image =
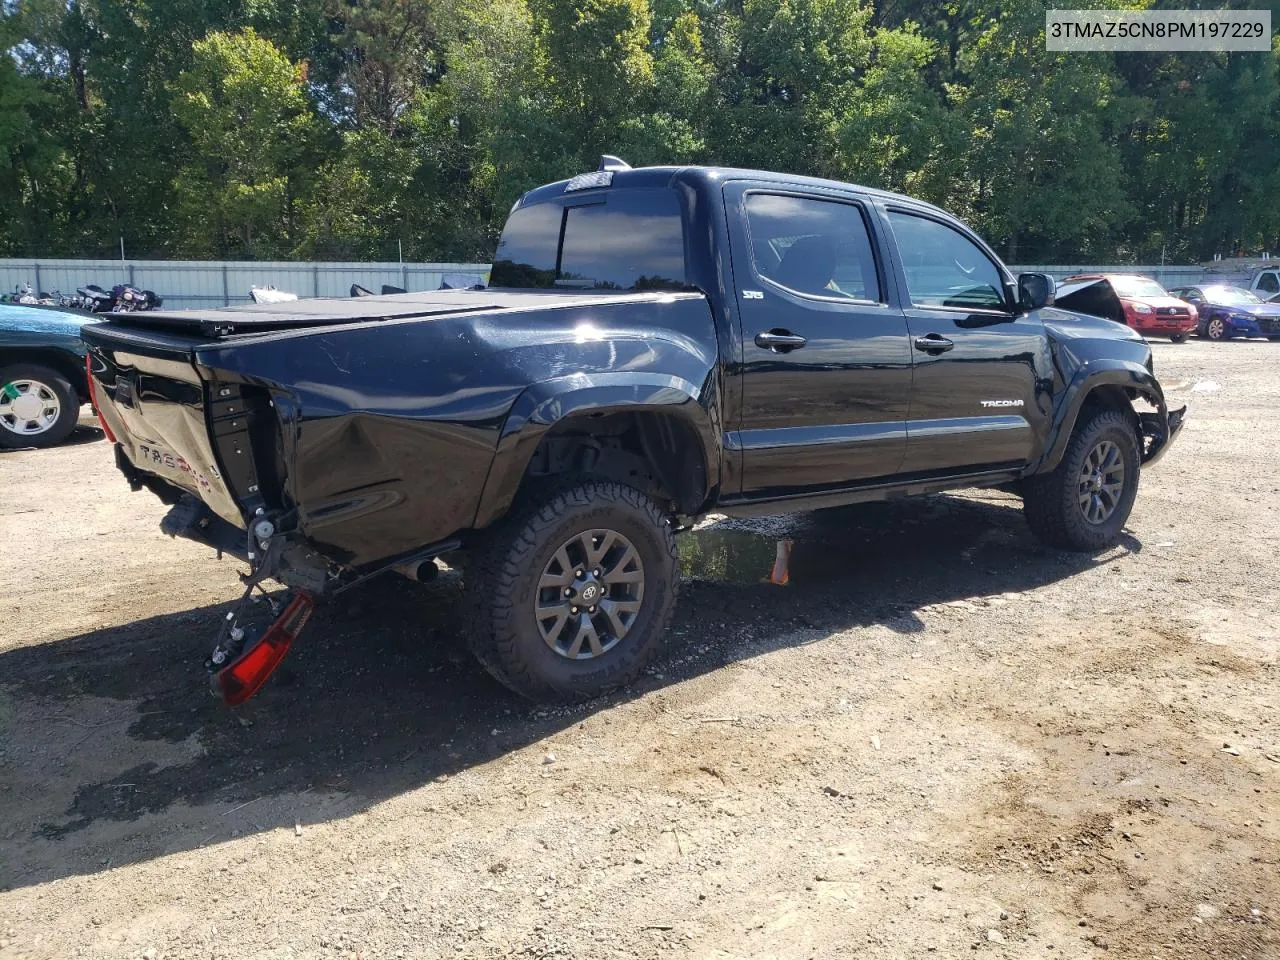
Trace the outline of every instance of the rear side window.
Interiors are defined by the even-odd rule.
[[[1275,272],[1266,272],[1261,275],[1257,285],[1257,289],[1270,293],[1280,292],[1280,280]]]
[[[491,287],[582,289],[591,290],[677,290],[688,289],[683,224],[678,196],[670,190],[612,190],[598,202],[569,205],[548,201],[515,210],[509,218],[500,241],[491,274]]]
[[[938,221],[891,210],[888,215],[897,243],[912,303],[917,306],[1004,310],[1007,306],[1002,277],[995,265],[979,247],[958,231]]]
[[[867,228],[860,209],[853,204],[787,195],[751,193],[746,196],[745,205],[755,267],[758,275],[796,292],[815,296],[880,301],[880,289]]]

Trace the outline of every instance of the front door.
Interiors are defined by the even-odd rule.
[[[972,473],[1023,465],[1035,456],[1052,414],[1051,391],[1052,362],[1039,316],[1019,310],[1003,270],[976,241],[951,224],[923,212],[889,207],[885,212],[895,241],[907,303],[905,311],[911,338],[914,372],[904,474],[933,475]]]
[[[742,493],[749,498],[766,498],[859,484],[896,474],[905,455],[912,358],[904,315],[888,293],[887,266],[877,252],[878,223],[860,199],[848,196],[740,183],[726,187],[734,278],[740,314],[742,407],[734,438],[742,451]]]

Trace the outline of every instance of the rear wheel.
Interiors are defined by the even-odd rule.
[[[79,415],[80,401],[73,386],[64,376],[51,368],[36,364],[16,364],[0,369],[0,447],[16,448],[52,446],[65,440],[75,428]]]
[[[499,681],[521,695],[539,702],[596,697],[633,681],[662,650],[679,583],[676,547],[670,523],[652,498],[631,487],[610,481],[587,479],[549,493],[504,522],[467,567],[467,593],[476,617],[469,643],[478,659]]]
[[[1049,544],[1066,549],[1093,552],[1113,545],[1118,539],[1131,510],[1137,491],[1141,464],[1139,442],[1131,417],[1113,409],[1095,413],[1078,425],[1057,468],[1051,472],[1028,478],[1024,486],[1024,512],[1033,533]]]

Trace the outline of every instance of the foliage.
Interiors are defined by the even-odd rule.
[[[1009,260],[1027,262],[1191,260],[1280,249],[1280,53],[1050,54],[1043,47],[1044,3],[1020,0],[486,0],[0,0],[0,181],[0,255],[93,255],[115,248],[119,237],[135,255],[246,257],[489,259],[507,209],[523,189],[589,169],[605,151],[639,163],[719,163],[832,177],[921,196],[967,217]]]

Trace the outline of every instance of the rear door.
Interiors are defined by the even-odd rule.
[[[831,192],[789,189],[779,184],[739,182],[725,186],[733,269],[740,314],[742,408],[731,438],[742,450],[743,495],[764,498],[868,482],[895,474],[906,451],[906,425],[911,379],[911,356],[905,319],[890,290],[887,268],[877,251],[880,227],[862,198]]]
[[[1019,466],[1034,457],[1051,413],[1051,366],[1044,329],[1037,314],[1018,311],[1007,273],[977,240],[946,220],[925,211],[888,205],[883,211],[896,243],[896,264],[907,303],[904,309],[911,339],[914,374],[903,473],[923,475],[956,474]]]

